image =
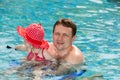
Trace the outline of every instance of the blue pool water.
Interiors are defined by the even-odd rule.
[[[27,53],[18,51],[13,51],[6,49],[6,45],[10,45],[13,46],[22,42],[22,38],[18,36],[17,32],[16,31],[16,27],[19,25],[24,27],[32,23],[41,23],[43,26],[45,30],[45,39],[49,41],[52,41],[52,29],[53,25],[56,21],[57,20],[61,18],[69,18],[73,20],[77,25],[77,28],[78,26],[76,41],[75,39],[74,44],[78,46],[84,54],[85,59],[86,61],[87,69],[88,71],[82,76],[88,76],[95,73],[99,74],[103,74],[103,76],[104,80],[120,80],[120,4],[119,0],[0,0],[0,71],[6,70],[6,69],[10,67],[10,60],[12,59],[16,59],[14,60],[21,59],[24,55],[25,57]],[[16,75],[9,75],[13,78],[10,80],[20,80],[18,79],[23,80],[23,76],[22,78],[17,78]],[[0,79],[5,80],[6,80],[6,77],[1,76],[0,74]],[[78,80],[81,78],[79,77],[78,76]]]

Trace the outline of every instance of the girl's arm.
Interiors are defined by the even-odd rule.
[[[27,49],[25,45],[24,44],[20,44],[15,46],[15,50],[27,51]]]

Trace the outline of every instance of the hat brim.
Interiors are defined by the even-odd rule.
[[[31,42],[27,39],[26,39],[30,44],[36,48],[44,49],[48,49],[49,47],[49,45],[47,41],[43,40],[42,39],[41,43],[38,44]]]
[[[36,42],[38,41],[34,41],[29,38],[28,37],[26,33],[26,28],[24,28],[20,26],[18,26],[17,29],[18,34],[23,37],[26,41],[36,48],[47,49],[49,48],[49,45],[47,41],[43,40],[38,43]]]
[[[23,37],[25,37],[26,31],[24,30],[26,29],[20,26],[18,26],[17,29],[18,34]]]

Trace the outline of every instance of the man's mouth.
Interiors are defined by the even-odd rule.
[[[65,43],[62,42],[57,42],[57,44],[61,45]]]

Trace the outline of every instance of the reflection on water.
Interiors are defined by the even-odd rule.
[[[120,0],[106,0],[109,2],[114,2],[119,3],[120,1]]]
[[[120,0],[106,0],[111,3],[117,4],[117,6],[120,6]]]

